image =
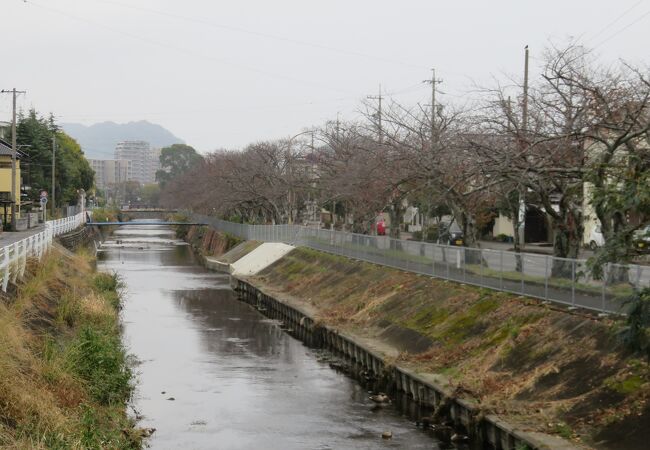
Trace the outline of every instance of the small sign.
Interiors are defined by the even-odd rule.
[[[43,190],[40,193],[41,202],[43,198],[47,199],[48,195],[47,191]]]

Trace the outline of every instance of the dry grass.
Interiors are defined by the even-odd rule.
[[[262,284],[308,304],[317,310],[321,321],[394,348],[399,355],[399,363],[417,371],[442,374],[481,404],[486,411],[495,412],[543,431],[571,435],[576,439],[585,439],[597,432],[633,417],[650,417],[644,408],[650,398],[650,366],[621,350],[614,336],[618,323],[560,311],[511,295],[429,278],[301,248],[294,251],[262,273],[258,279]],[[413,351],[413,342],[429,339],[430,345],[424,351]]]
[[[117,331],[118,316],[110,295],[105,295],[94,288],[90,257],[86,255],[71,255],[54,250],[38,265],[34,260],[29,263],[25,281],[18,286],[15,297],[0,304],[0,447],[8,448],[139,448],[139,441],[131,439],[121,431],[131,426],[125,415],[124,403],[103,404],[93,397],[93,380],[83,376],[75,365],[71,364],[71,357],[85,329],[93,329],[98,335],[113,339],[112,351],[122,354]]]

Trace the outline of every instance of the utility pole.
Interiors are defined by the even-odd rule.
[[[338,112],[337,111],[336,126],[336,137],[337,143],[339,142],[340,138],[340,121],[339,117],[340,113]]]
[[[432,76],[431,80],[425,80],[424,83],[430,83],[432,87],[431,100],[430,124],[431,132],[431,146],[433,149],[436,134],[435,130],[436,124],[436,119],[435,121],[436,113],[436,85],[444,81],[440,79],[436,79],[435,72],[435,67],[432,71]]]
[[[12,93],[12,170],[11,193],[11,227],[12,231],[16,231],[16,171],[17,149],[16,117],[16,102],[17,94],[23,94],[27,91],[17,91],[15,87],[11,90],[2,90],[0,93]]]
[[[56,131],[52,138],[52,172],[51,207],[51,215],[53,221],[55,218],[55,185],[56,153]]]
[[[379,91],[378,96],[369,96],[366,98],[373,100],[378,100],[377,122],[378,134],[378,138],[379,144],[383,142],[382,116],[382,100],[383,98],[381,88],[381,83],[379,86]]]
[[[529,52],[528,45],[525,45],[525,52],[524,77],[522,109],[522,145],[524,150],[527,146],[528,116],[528,83],[529,61]],[[519,195],[520,199],[519,218],[520,223],[518,232],[519,232],[520,249],[523,250],[525,246],[525,218],[526,214],[525,189],[522,185]]]
[[[528,133],[527,132],[528,122],[528,83],[529,61],[529,53],[528,44],[525,47],[525,56],[524,79],[523,92],[522,115],[522,126],[524,134]]]

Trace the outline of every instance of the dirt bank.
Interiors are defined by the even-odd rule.
[[[180,226],[176,228],[177,237],[183,239],[191,245],[195,253],[203,257],[210,256],[219,256],[224,254],[243,241],[241,239],[230,234],[218,231],[207,226]]]
[[[75,255],[56,247],[40,262],[33,260],[29,261],[25,279],[0,300],[0,448],[123,448],[141,448],[141,431],[133,430],[133,423],[126,417],[126,403],[132,392],[131,372],[127,366],[127,357],[120,339],[118,314],[120,303],[118,280],[112,275],[94,273],[92,257],[85,255]]]
[[[323,322],[359,337],[400,365],[416,371],[444,375],[463,397],[475,399],[486,412],[495,413],[525,428],[559,435],[592,448],[639,449],[650,439],[650,411],[647,406],[650,395],[650,369],[647,362],[625,352],[619,346],[615,335],[620,323],[558,310],[521,297],[429,278],[302,248],[296,250],[249,280],[280,299],[296,304]]]

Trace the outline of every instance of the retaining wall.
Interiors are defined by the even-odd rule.
[[[382,356],[335,329],[316,323],[313,318],[296,308],[288,305],[266,294],[245,280],[233,277],[233,284],[240,300],[250,304],[268,317],[282,321],[285,325],[287,332],[311,346],[327,349],[346,360],[350,365],[364,372],[365,376],[379,381],[384,389],[396,391],[407,395],[420,405],[434,409],[434,416],[446,417],[452,423],[454,428],[460,430],[469,436],[472,441],[483,447],[498,450],[541,449],[576,449],[570,443],[554,436],[528,432],[504,422],[495,416],[484,416],[473,402],[455,396],[453,390],[446,386],[432,374],[417,374],[403,368],[387,364]]]
[[[61,235],[56,238],[62,246],[69,250],[74,251],[83,246],[89,245],[94,241],[103,241],[104,239],[101,233],[98,229],[100,227],[90,226],[84,226],[76,230]]]

